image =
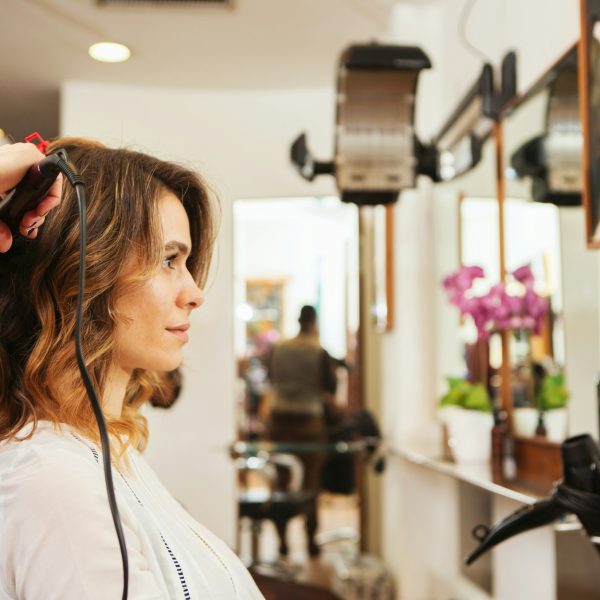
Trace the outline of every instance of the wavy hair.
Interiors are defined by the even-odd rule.
[[[163,246],[158,200],[166,190],[180,198],[189,219],[192,247],[187,265],[197,284],[202,287],[206,281],[214,240],[214,217],[213,196],[205,183],[193,172],[181,166],[125,149],[111,149],[93,141],[77,138],[62,138],[53,142],[48,151],[63,147],[86,184],[88,240],[82,330],[83,350],[94,387],[101,399],[113,360],[115,327],[120,318],[115,309],[117,297],[153,274],[162,260]],[[76,363],[74,340],[79,261],[79,217],[76,197],[69,184],[64,183],[62,203],[48,215],[35,240],[18,239],[9,253],[0,257],[0,440],[24,439],[32,435],[39,420],[49,420],[57,426],[66,423],[90,439],[98,440],[97,426]],[[129,383],[120,418],[107,419],[108,429],[122,456],[128,445],[144,448],[148,435],[146,420],[138,411],[139,407],[155,395],[161,384],[157,373],[136,369]],[[132,254],[139,258],[139,267],[133,275],[124,276],[121,269]],[[25,437],[18,433],[27,423],[33,423],[32,431]]]

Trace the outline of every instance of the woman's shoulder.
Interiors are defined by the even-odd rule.
[[[93,444],[86,440],[67,425],[56,425],[47,421],[39,421],[35,428],[30,424],[26,425],[18,434],[15,439],[0,442],[0,472],[2,480],[6,480],[11,473],[22,475],[26,473],[39,475],[40,470],[56,474],[61,471],[71,471],[75,468],[96,470],[98,462],[98,453]]]
[[[68,427],[55,428],[51,423],[39,423],[30,438],[0,442],[0,537],[9,529],[14,527],[20,516],[25,519],[26,515],[43,515],[51,521],[55,518],[63,519],[85,508],[89,512],[95,506],[102,507],[98,512],[105,513],[106,493],[100,465],[95,459],[94,454],[82,438],[78,439]],[[22,433],[29,433],[26,428]]]

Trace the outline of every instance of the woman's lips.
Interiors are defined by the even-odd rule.
[[[185,343],[188,342],[189,338],[187,332],[189,328],[189,324],[185,324],[170,328],[166,328],[169,332],[176,336]]]

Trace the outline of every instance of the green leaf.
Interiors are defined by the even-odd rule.
[[[543,379],[537,399],[537,403],[540,408],[545,411],[551,410],[559,408],[564,408],[567,404],[570,395],[564,384],[564,374],[555,375],[547,376]]]
[[[485,412],[491,412],[492,408],[490,398],[487,390],[482,383],[477,383],[479,384],[472,385],[469,393],[465,398],[463,404],[464,409],[477,410]]]
[[[446,394],[441,397],[439,401],[439,406],[458,406],[467,409],[487,412],[491,412],[492,408],[488,392],[484,385],[480,383],[476,384],[472,384],[464,379],[458,378],[446,377],[449,388]]]

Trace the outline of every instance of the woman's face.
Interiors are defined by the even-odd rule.
[[[188,341],[189,316],[191,311],[203,303],[203,293],[196,284],[185,263],[191,250],[191,243],[189,221],[181,201],[171,192],[164,192],[159,201],[159,212],[162,225],[164,248],[163,260],[153,277],[119,297],[116,302],[116,310],[120,317],[116,325],[115,366],[130,374],[135,368],[162,371],[172,371],[180,365],[182,357],[182,347]]]

